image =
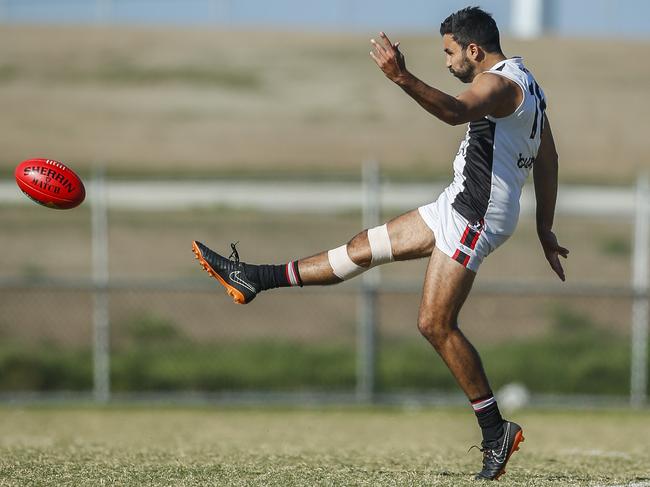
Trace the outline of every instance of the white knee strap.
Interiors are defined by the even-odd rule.
[[[334,274],[342,280],[346,280],[362,273],[367,269],[355,264],[349,256],[347,250],[347,243],[337,248],[328,251],[328,259]]]
[[[370,267],[372,267],[393,261],[393,257],[390,239],[386,224],[370,229],[367,232],[368,240],[370,245],[372,258]]]
[[[347,280],[360,274],[372,267],[385,263],[393,261],[393,257],[390,240],[386,224],[367,230],[368,239],[371,251],[371,263],[369,267],[365,268],[358,265],[352,261],[347,252],[347,244],[332,250],[328,251],[328,259],[334,273],[338,277],[343,280]]]

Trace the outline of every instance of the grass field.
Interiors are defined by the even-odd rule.
[[[5,407],[0,409],[0,485],[77,486],[81,485],[270,486],[452,486],[477,485],[471,478],[481,463],[481,454],[476,450],[466,450],[481,439],[470,409],[404,410],[399,409],[249,410],[202,408],[26,408]],[[511,417],[523,425],[526,437],[520,452],[514,455],[499,485],[534,486],[650,486],[650,416],[649,412],[597,411],[568,412],[521,412]]]

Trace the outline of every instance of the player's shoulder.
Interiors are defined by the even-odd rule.
[[[477,74],[473,81],[473,83],[498,87],[508,85],[511,80],[497,72],[491,70],[487,70]]]
[[[497,72],[490,70],[478,74],[473,80],[472,84],[475,89],[479,91],[487,92],[493,95],[511,93],[514,89],[518,89],[518,83],[509,77],[504,76]]]

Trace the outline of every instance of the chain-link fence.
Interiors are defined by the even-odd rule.
[[[358,279],[338,286],[268,291],[246,306],[236,306],[194,261],[190,244],[194,238],[226,253],[231,241],[238,241],[242,259],[258,263],[283,262],[337,246],[360,230],[364,223],[357,209],[321,214],[214,207],[171,210],[135,210],[109,204],[105,240],[109,280],[93,279],[92,237],[93,219],[89,205],[71,212],[57,212],[32,205],[0,205],[2,259],[0,293],[0,392],[9,399],[26,394],[96,393],[102,365],[107,366],[106,385],[113,396],[136,397],[155,394],[180,398],[206,394],[213,398],[252,397],[262,400],[281,394],[357,399],[440,398],[459,392],[451,374],[416,329],[417,313],[426,260],[391,264],[380,269],[381,279]],[[533,218],[525,213],[515,236],[485,261],[472,293],[460,315],[460,326],[480,351],[494,390],[517,382],[533,393],[551,396],[629,397],[633,346],[639,335],[631,336],[635,302],[647,305],[647,288],[631,287],[635,262],[643,258],[633,215],[623,218],[561,215],[556,219],[557,236],[572,252],[567,264],[567,284],[554,280],[536,240]],[[380,219],[387,219],[400,211],[386,208]],[[108,324],[106,336],[97,327],[104,316]],[[637,402],[646,391],[637,389]],[[106,363],[99,356],[107,351]],[[109,397],[100,390],[99,399]]]

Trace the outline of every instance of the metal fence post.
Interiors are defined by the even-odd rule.
[[[91,200],[92,224],[92,275],[94,287],[93,306],[93,332],[94,336],[93,355],[93,385],[94,399],[99,402],[107,402],[110,398],[110,367],[109,328],[110,324],[108,284],[109,280],[108,255],[108,229],[107,198],[103,172],[101,169],[96,171],[93,179]]]
[[[634,245],[632,257],[632,284],[635,294],[633,303],[631,345],[631,376],[630,399],[632,407],[641,407],[645,405],[647,400],[648,366],[648,332],[650,313],[649,280],[650,223],[650,186],[647,172],[638,178],[636,192],[636,212],[634,236]]]
[[[377,292],[380,278],[379,269],[375,268],[365,272],[362,276],[359,300],[359,319],[357,343],[357,400],[361,402],[371,402],[374,396],[376,376],[376,347],[377,309]],[[363,201],[363,228],[371,228],[379,224],[381,210],[380,191],[380,181],[379,166],[377,161],[372,160],[364,162],[362,171]]]

